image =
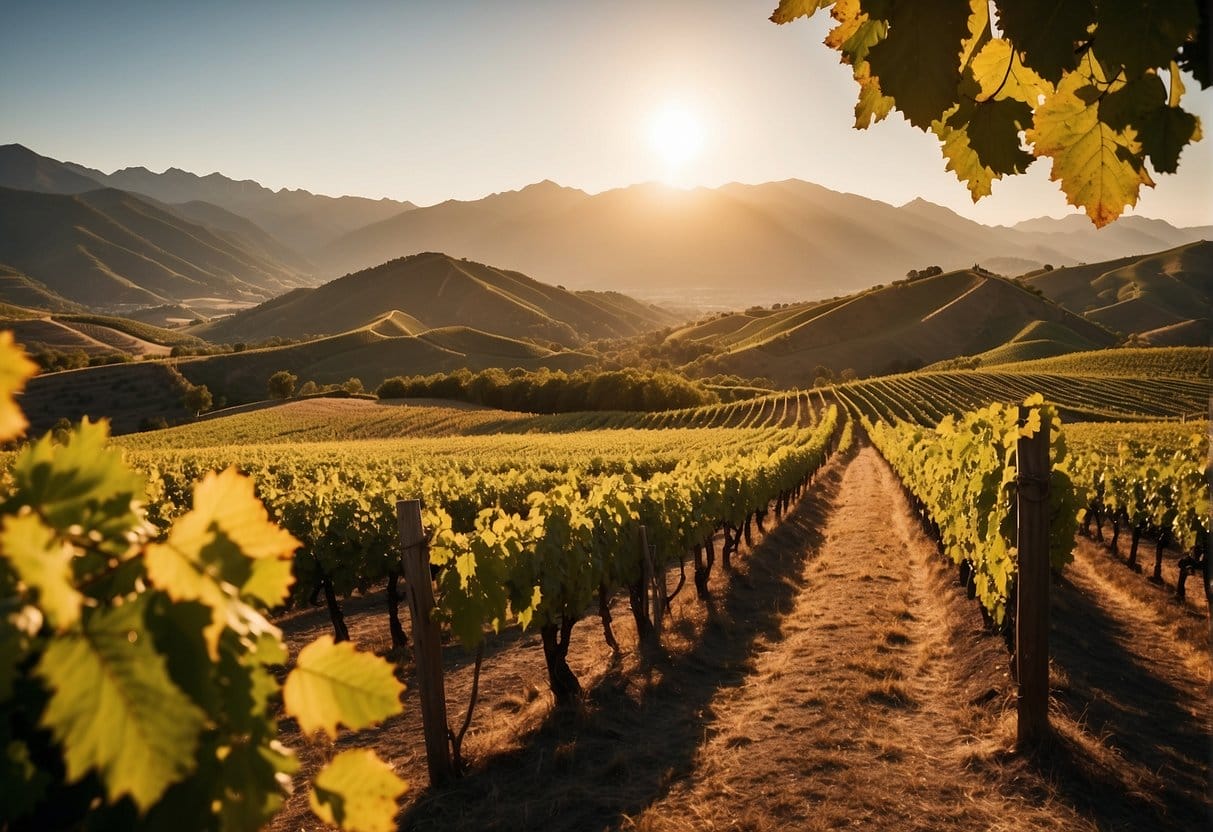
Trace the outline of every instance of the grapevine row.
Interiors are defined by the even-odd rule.
[[[1077,502],[1056,412],[1038,397],[1027,400],[1032,409],[1025,425],[1020,427],[1018,407],[994,404],[958,418],[946,417],[933,429],[905,421],[895,423],[864,421],[873,443],[897,473],[923,519],[938,538],[947,556],[960,567],[961,579],[994,623],[1002,626],[1013,607],[1017,559],[1014,512],[1016,473],[1015,453],[1018,437],[1034,435],[1046,418],[1050,427],[1051,471],[1048,493],[1050,512],[1050,560],[1058,570],[1072,557]]]

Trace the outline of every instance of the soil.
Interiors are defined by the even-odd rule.
[[[659,650],[638,647],[625,596],[614,599],[614,630],[623,650],[617,656],[605,645],[598,616],[587,616],[573,631],[569,662],[586,692],[576,708],[553,708],[538,632],[508,631],[487,642],[478,708],[464,747],[468,776],[438,788],[428,788],[419,712],[410,656],[399,657],[407,689],[405,713],[372,731],[339,739],[337,746],[370,744],[411,783],[399,820],[402,830],[808,830],[842,828],[928,830],[1013,829],[1101,830],[1210,828],[1209,625],[1203,605],[1183,604],[1116,561],[1106,548],[1080,538],[1075,562],[1053,583],[1051,744],[1031,755],[1015,752],[1015,689],[1005,642],[985,627],[975,603],[966,599],[953,567],[917,526],[894,475],[874,450],[865,445],[826,466],[801,501],[736,556],[732,570],[714,569],[709,603],[697,600],[689,579],[672,606]],[[390,652],[384,597],[381,591],[345,603],[352,639],[363,649]],[[454,646],[444,652],[450,725],[460,724],[471,685],[472,657]],[[306,610],[280,621],[293,649],[331,630],[324,610]],[[301,788],[272,825],[276,830],[318,829]],[[312,745],[301,750],[304,772],[314,772],[330,749]],[[287,724],[287,745],[303,744]],[[1202,594],[1194,579],[1188,598]]]

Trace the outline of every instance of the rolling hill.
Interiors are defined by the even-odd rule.
[[[771,312],[757,311],[718,318],[671,333],[669,341],[698,343],[718,351],[693,365],[699,374],[733,373],[746,377],[767,377],[781,385],[811,385],[818,365],[836,373],[849,368],[861,376],[911,369],[954,357],[977,355],[1007,345],[1044,342],[1060,345],[1058,352],[1109,346],[1116,338],[1103,328],[1003,278],[969,269],[909,281],[818,304],[794,305]]]
[[[44,284],[13,268],[0,264],[0,302],[16,306],[56,312],[83,311],[83,307],[68,300],[47,288]]]
[[[236,242],[126,192],[108,189],[65,195],[0,188],[0,262],[37,282],[48,291],[68,301],[98,309],[116,309],[128,306],[149,306],[193,298],[217,296],[230,299],[263,300],[300,285],[304,278],[293,267],[241,247]]]
[[[336,334],[373,325],[377,332],[416,335],[428,329],[454,326],[471,328],[514,339],[537,339],[572,346],[597,338],[630,336],[673,323],[676,319],[669,313],[615,293],[577,293],[535,281],[525,275],[435,253],[425,253],[389,262],[333,281],[316,289],[299,289],[248,310],[190,329],[195,334],[213,342],[261,341],[274,336],[293,338]]]
[[[1198,242],[1143,256],[1123,258],[1035,273],[1025,277],[1025,282],[1061,305],[1120,333],[1139,336],[1147,342],[1161,346],[1191,345],[1202,346],[1211,344],[1210,316],[1213,305],[1213,242]]]
[[[384,336],[368,327],[339,335],[317,339],[300,344],[177,361],[179,372],[194,384],[204,384],[231,403],[254,401],[267,398],[267,380],[274,372],[285,369],[297,375],[301,383],[310,379],[320,384],[342,383],[355,376],[371,391],[385,379],[397,375],[429,374],[466,368],[474,371],[490,367],[576,370],[594,361],[590,355],[571,351],[554,351],[537,345],[463,327],[430,329],[419,335]]]

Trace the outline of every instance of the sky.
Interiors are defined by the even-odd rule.
[[[851,128],[856,87],[835,53],[822,45],[827,16],[778,27],[767,19],[777,0],[691,0],[384,2],[72,2],[0,2],[0,143],[19,142],[42,154],[108,171],[128,166],[174,167],[322,193],[389,197],[426,205],[449,199],[472,199],[546,179],[592,192],[658,179],[689,186],[797,178],[896,204],[922,197],[989,225],[1072,212],[1041,159],[1025,175],[996,182],[993,194],[976,205],[945,166],[936,141],[895,115],[865,132]],[[1159,186],[1144,192],[1135,212],[1184,225],[1213,224],[1213,138],[1185,149],[1177,175],[1155,177]],[[678,141],[654,142],[654,123],[688,124],[699,152],[679,161]],[[1213,133],[1213,93],[1189,82],[1185,103]]]

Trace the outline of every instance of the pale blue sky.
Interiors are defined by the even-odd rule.
[[[41,153],[108,171],[133,164],[159,171],[170,166],[326,193],[386,196],[426,204],[516,188],[545,178],[593,192],[665,176],[670,172],[649,141],[649,125],[659,110],[675,102],[701,119],[706,134],[700,156],[677,172],[679,182],[708,185],[799,178],[898,204],[921,196],[989,224],[1071,212],[1040,161],[1028,175],[996,184],[993,196],[974,207],[962,185],[946,172],[934,140],[895,117],[863,133],[850,128],[855,87],[834,53],[821,46],[827,19],[778,27],[766,20],[776,0],[617,0],[613,2],[210,2],[4,2],[0,3],[0,143],[18,141]],[[1157,177],[1160,186],[1144,193],[1138,212],[1184,225],[1213,224],[1213,140],[1185,150],[1178,175]],[[1190,84],[1187,103],[1213,132],[1213,93]]]

